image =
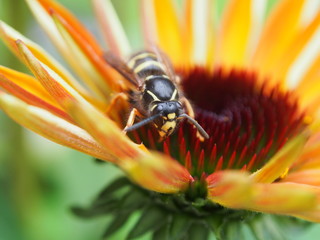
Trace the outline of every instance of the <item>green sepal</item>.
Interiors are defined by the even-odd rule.
[[[275,215],[261,214],[260,219],[255,219],[249,222],[248,223],[250,229],[253,235],[257,240],[272,239],[286,240],[295,237],[300,234],[313,224],[293,217],[279,216]]]
[[[98,205],[103,204],[111,200],[113,200],[121,198],[126,191],[130,183],[130,182],[126,177],[122,177],[115,180],[104,189],[100,193],[93,202],[92,205]]]
[[[148,204],[150,201],[150,199],[142,189],[138,188],[134,189],[132,189],[125,194],[119,203],[120,208],[119,211],[131,211],[131,212],[141,208]]]
[[[165,221],[167,213],[158,207],[156,206],[147,206],[143,211],[139,219],[128,235],[127,239],[134,239],[141,236],[146,233],[150,231],[154,231],[161,227],[161,226],[165,224]]]
[[[124,212],[116,214],[116,216],[114,216],[112,221],[111,222],[111,223],[107,228],[103,235],[103,238],[109,237],[110,236],[116,232],[123,227],[131,215],[133,213],[129,211],[126,212]]]
[[[146,190],[136,185],[127,179],[122,177],[114,181],[105,188],[88,208],[73,207],[72,210],[76,215],[86,218],[98,216],[107,215],[112,217],[104,233],[104,238],[108,238],[115,234],[121,230],[123,235],[130,239],[136,239],[149,233],[153,240],[163,239],[164,240],[208,240],[213,238],[219,240],[229,240],[246,239],[255,240],[276,239],[278,240],[289,239],[290,233],[297,234],[301,232],[311,225],[301,220],[295,218],[264,214],[243,210],[235,210],[226,208],[202,198],[195,198],[191,201],[185,193],[180,193],[171,195],[158,193]]]
[[[153,232],[152,239],[153,240],[172,240],[172,238],[170,236],[169,232],[171,224],[171,220],[172,220],[171,216],[168,216],[165,220],[164,218],[165,223],[159,228]]]
[[[209,235],[210,231],[210,229],[204,221],[194,221],[191,225],[188,230],[188,235],[187,233],[188,239],[193,240],[193,239],[202,240],[208,240]],[[239,239],[241,239],[240,237]]]
[[[189,228],[192,222],[192,220],[189,216],[182,214],[184,215],[179,214],[175,214],[172,219],[172,221],[170,229],[170,239],[175,240],[183,239],[181,238],[185,235]]]
[[[240,239],[246,239],[242,228],[244,225],[245,224],[241,221],[237,222],[235,221],[231,221],[229,222],[225,222],[220,233],[220,236],[217,238],[222,240],[227,239],[233,240]]]
[[[96,158],[94,158],[94,162],[98,164],[108,164],[109,162]]]
[[[109,202],[109,203],[102,206],[97,207],[95,206],[91,206],[88,208],[83,208],[75,206],[76,207],[71,207],[71,211],[76,215],[83,218],[90,218],[104,215],[112,213],[117,206],[117,203],[115,202]]]

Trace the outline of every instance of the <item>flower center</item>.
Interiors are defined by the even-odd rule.
[[[249,171],[255,171],[261,167],[291,138],[304,129],[305,125],[303,121],[304,114],[299,111],[297,102],[290,92],[285,92],[278,87],[271,89],[258,84],[256,75],[244,70],[235,70],[225,73],[220,68],[211,73],[201,68],[196,68],[186,73],[182,71],[182,86],[184,94],[193,104],[197,120],[210,136],[209,140],[202,142],[196,137],[196,129],[185,121],[179,125],[178,131],[162,142],[158,142],[158,133],[150,126],[138,130],[129,135],[137,142],[142,142],[149,148],[164,152],[176,159],[187,168],[193,176],[199,179],[213,172],[224,169],[245,169]]]

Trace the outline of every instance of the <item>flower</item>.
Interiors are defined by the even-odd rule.
[[[293,216],[315,222],[320,222],[319,143],[319,74],[318,67],[320,59],[317,37],[320,21],[319,11],[312,15],[305,9],[306,1],[283,0],[276,5],[263,22],[263,5],[256,6],[254,1],[231,0],[224,12],[221,23],[212,16],[213,2],[185,0],[183,11],[179,13],[171,0],[141,0],[145,49],[156,43],[171,59],[176,71],[181,77],[181,85],[186,96],[194,105],[197,120],[210,135],[210,139],[200,142],[193,127],[183,122],[175,134],[158,143],[156,132],[149,126],[141,128],[125,136],[122,131],[130,106],[128,102],[110,108],[114,95],[128,92],[129,87],[121,77],[103,58],[104,51],[92,36],[70,12],[52,0],[26,0],[34,14],[60,52],[86,86],[82,86],[71,74],[42,48],[2,22],[0,26],[1,37],[8,46],[29,68],[35,77],[0,66],[0,105],[2,110],[20,124],[53,141],[119,166],[136,185],[148,190],[147,196],[143,189],[133,187],[141,198],[155,199],[161,206],[165,205],[173,212],[191,213],[201,220],[212,221],[211,215],[220,216],[220,220],[234,210],[240,213],[237,219],[242,219],[246,210],[260,212]],[[111,51],[117,56],[123,58],[128,57],[132,51],[110,1],[93,0],[94,5],[103,34]],[[118,180],[104,191],[112,196],[115,190],[129,184],[126,180]],[[148,212],[157,220],[164,214],[157,208],[147,208]],[[142,219],[146,230],[150,230],[146,211]],[[131,237],[138,235],[143,231],[139,227]],[[173,210],[169,207],[170,202],[175,206]]]

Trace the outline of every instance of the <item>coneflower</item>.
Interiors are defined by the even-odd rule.
[[[113,218],[104,236],[109,236],[122,227],[134,212],[140,214],[137,223],[129,232],[128,240],[152,231],[153,239],[212,239],[239,239],[246,225],[256,239],[279,237],[274,229],[281,229],[286,218],[277,215],[292,216],[314,222],[320,222],[319,176],[320,156],[319,107],[320,99],[319,69],[320,59],[318,39],[320,20],[319,10],[311,16],[306,7],[309,1],[279,1],[264,21],[264,4],[258,6],[258,1],[230,0],[219,23],[215,17],[216,2],[206,0],[199,1],[185,0],[182,7],[171,0],[140,0],[142,21],[146,49],[156,44],[169,56],[180,79],[183,93],[192,104],[196,114],[195,118],[210,136],[207,140],[201,141],[192,125],[183,122],[174,134],[159,143],[157,131],[150,124],[124,135],[122,131],[132,106],[129,102],[116,105],[109,111],[110,102],[116,94],[128,92],[129,87],[121,76],[103,58],[105,51],[75,17],[59,4],[51,0],[26,0],[34,14],[85,87],[43,49],[4,23],[0,23],[1,38],[16,55],[29,67],[34,77],[0,66],[0,108],[21,125],[53,141],[119,166],[127,176],[110,184],[87,209],[75,208],[76,213],[83,216],[112,214]],[[112,53],[116,56],[125,60],[133,53],[110,1],[94,0],[94,5],[103,34]],[[299,224],[295,218],[290,218],[291,223]]]

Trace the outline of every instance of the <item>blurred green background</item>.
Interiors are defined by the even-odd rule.
[[[83,220],[73,215],[70,210],[71,205],[88,205],[95,195],[112,179],[122,173],[110,164],[98,164],[90,157],[53,143],[27,130],[21,128],[0,111],[0,240],[65,240],[69,239],[86,240],[101,239],[102,234],[109,219],[105,217],[99,219]],[[61,61],[51,44],[33,18],[28,8],[23,0],[0,0],[0,19],[6,22],[33,40],[39,43]],[[138,27],[138,0],[113,0],[116,9],[125,25],[125,29],[134,48],[139,48],[141,44],[141,33]],[[90,0],[59,0],[81,19],[84,24],[101,40],[98,34],[97,25],[94,18]],[[0,47],[0,64],[22,71],[28,72],[25,67],[20,64],[1,42]],[[319,225],[314,225],[304,234],[293,239],[316,239],[320,234],[320,229]],[[123,239],[123,235],[119,233],[111,239],[119,240]]]

